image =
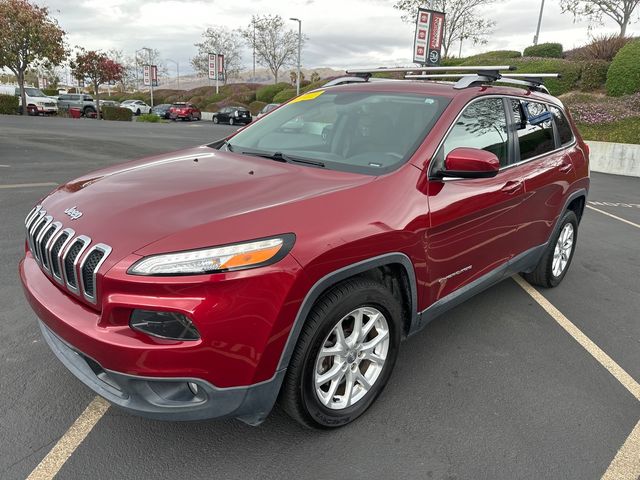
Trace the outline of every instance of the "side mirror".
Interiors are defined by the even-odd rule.
[[[444,163],[444,169],[438,172],[438,176],[443,177],[470,178],[487,178],[494,177],[498,173],[500,166],[498,157],[494,154],[485,150],[473,148],[465,148],[461,147],[453,150],[446,157]]]

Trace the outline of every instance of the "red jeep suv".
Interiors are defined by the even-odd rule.
[[[256,425],[266,418],[277,399],[292,417],[307,426],[326,428],[342,426],[356,419],[375,401],[391,375],[402,340],[418,332],[433,319],[477,293],[520,271],[533,284],[553,288],[561,282],[571,262],[589,185],[588,150],[563,105],[535,82],[522,81],[524,88],[499,85],[482,75],[455,83],[363,79],[306,93],[223,141],[99,170],[58,187],[26,216],[26,254],[19,267],[27,299],[39,317],[42,334],[57,357],[86,385],[114,404],[136,414],[158,419],[187,420],[231,416]]]

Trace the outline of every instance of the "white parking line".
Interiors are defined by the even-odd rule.
[[[589,353],[640,402],[640,384],[581,331],[541,294],[519,275],[514,275],[513,279],[573,338]],[[640,422],[638,422],[625,442],[619,450],[601,480],[638,480],[640,476]]]
[[[18,184],[14,184],[0,185],[0,189],[8,189],[25,188],[38,187],[53,186],[57,186],[58,184],[59,183],[49,182],[45,182],[41,183],[32,183]]]
[[[8,168],[11,166],[9,165],[0,165],[0,168]]]
[[[627,220],[612,214],[596,208],[589,205],[587,205],[587,208],[608,216],[628,224],[637,228],[640,228],[640,225],[629,221]]]
[[[109,408],[109,403],[100,397],[96,396],[83,412],[44,458],[36,467],[27,478],[27,480],[48,480],[53,479],[71,455],[78,447]]]

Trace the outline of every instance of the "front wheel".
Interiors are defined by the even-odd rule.
[[[541,259],[536,267],[532,272],[523,274],[524,278],[529,282],[535,285],[547,288],[551,288],[559,285],[569,269],[575,250],[578,226],[578,220],[576,215],[573,211],[567,210],[562,217],[558,231],[551,238]]]
[[[213,118],[213,122],[214,124],[218,124],[219,122],[219,120],[217,116],[214,116]]]
[[[291,417],[307,427],[320,428],[336,428],[352,422],[366,411],[382,391],[392,372],[399,348],[401,329],[401,305],[386,287],[372,280],[355,278],[342,283],[334,287],[319,299],[308,316],[291,359],[281,393],[280,399],[284,409]]]
[[[229,125],[232,126],[234,125],[234,120],[235,119],[231,118],[229,120]]]
[[[138,117],[141,113],[141,110],[139,109],[136,110],[136,114]]]

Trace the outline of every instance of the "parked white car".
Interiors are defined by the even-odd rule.
[[[135,115],[146,114],[151,113],[151,107],[144,102],[140,100],[124,100],[120,105],[121,108],[127,108],[131,110]]]
[[[37,88],[33,87],[25,87],[26,102],[29,109],[40,114],[54,114],[58,112],[57,102],[44,94],[44,93]],[[20,94],[20,89],[15,85],[0,85],[0,94],[16,96],[19,98],[19,106],[22,107],[22,100]]]

